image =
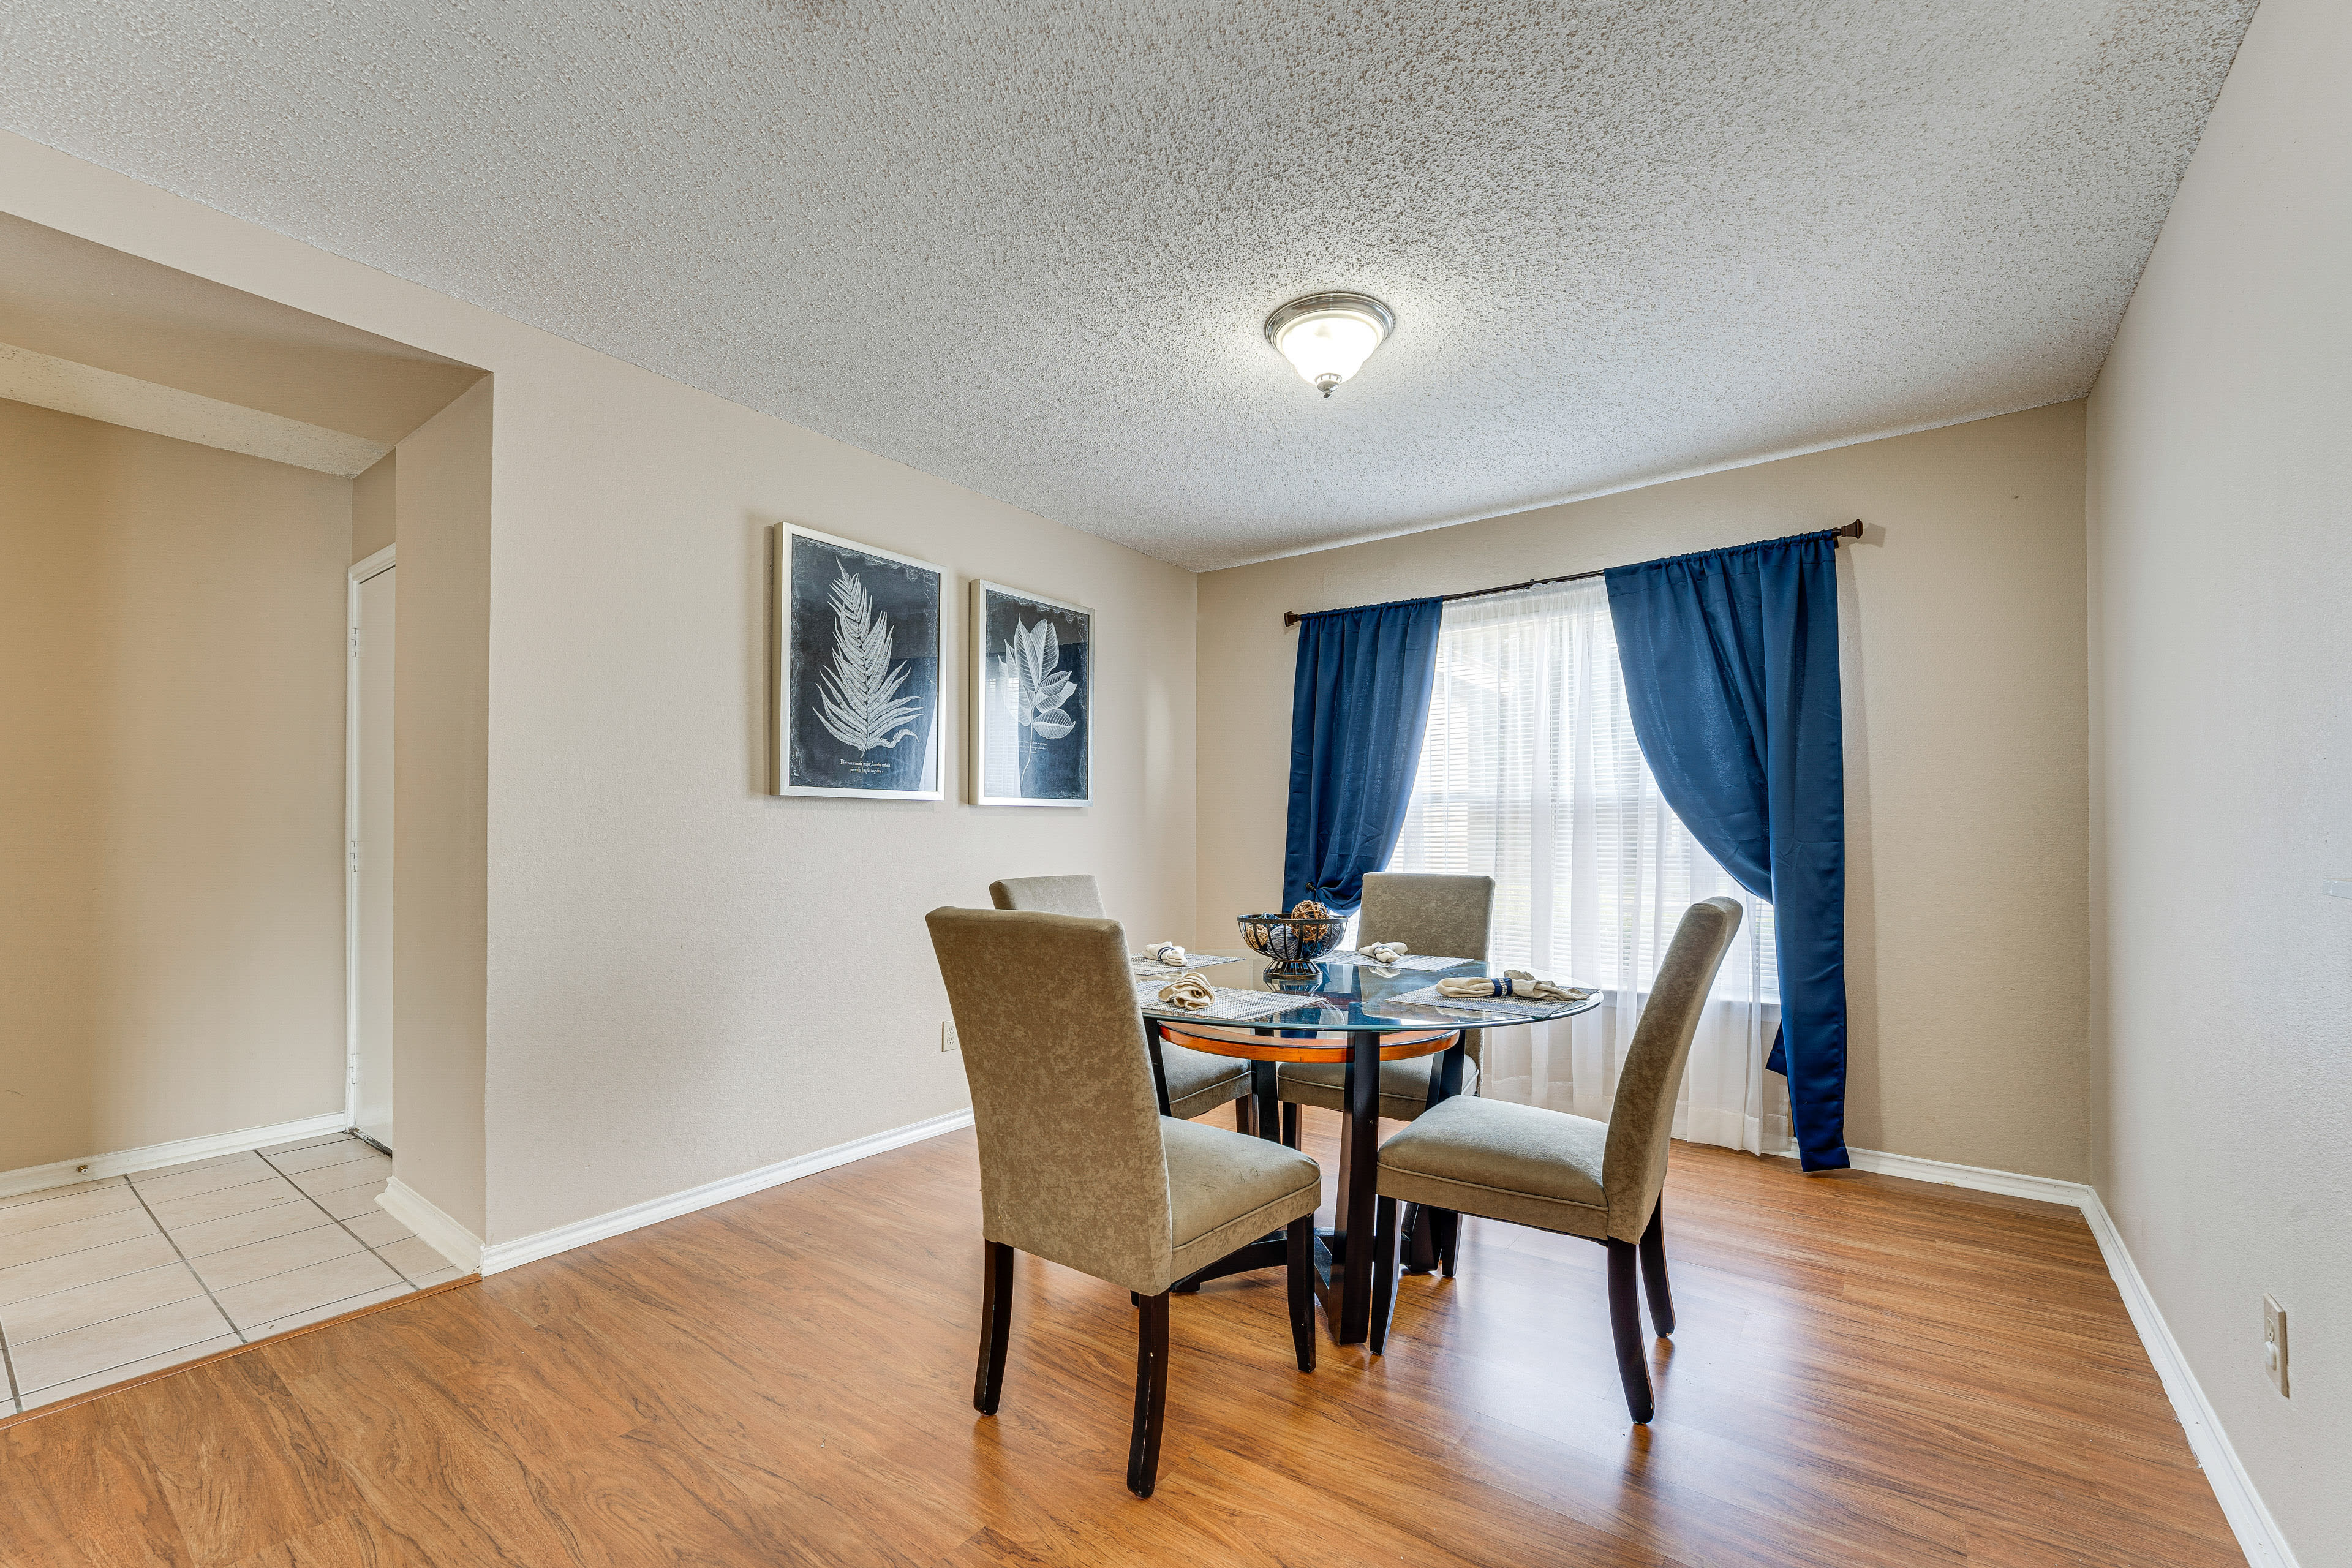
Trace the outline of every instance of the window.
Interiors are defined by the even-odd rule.
[[[1441,632],[1429,720],[1412,796],[1390,870],[1488,874],[1497,881],[1493,956],[1498,963],[1603,991],[1604,1005],[1577,1020],[1488,1035],[1482,1092],[1603,1119],[1659,961],[1687,904],[1722,892],[1741,900],[1747,917],[1714,988],[1691,1058],[1675,1127],[1675,1136],[1762,1152],[1790,1148],[1785,1081],[1762,1068],[1780,1018],[1770,905],[1744,892],[1695,840],[1664,803],[1634,740],[1604,584],[1598,579],[1448,605]]]

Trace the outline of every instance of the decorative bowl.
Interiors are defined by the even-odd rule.
[[[1346,918],[1332,915],[1297,916],[1267,913],[1237,918],[1242,940],[1254,951],[1269,960],[1268,975],[1309,975],[1317,973],[1315,961],[1335,948],[1345,931]]]

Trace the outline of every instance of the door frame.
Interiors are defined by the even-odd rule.
[[[346,900],[346,1128],[355,1131],[358,1123],[359,1039],[359,868],[361,737],[361,584],[396,565],[396,544],[387,546],[349,568],[347,588],[346,687],[346,793],[345,868]]]

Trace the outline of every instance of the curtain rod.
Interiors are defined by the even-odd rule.
[[[1537,586],[1583,580],[1606,575],[1607,568],[1437,596],[1444,603],[1516,592]],[[1860,519],[1849,524],[1828,531],[1834,537],[1860,539],[1864,533],[1864,523]],[[1305,613],[1286,611],[1283,617],[1286,628],[1293,626],[1311,615],[1341,613],[1338,610]]]

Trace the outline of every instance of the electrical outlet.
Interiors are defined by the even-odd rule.
[[[951,1021],[943,1021],[941,1025],[940,1042],[940,1047],[942,1053],[960,1052],[960,1043],[955,1024]]]
[[[2263,1302],[2264,1367],[2266,1375],[2283,1397],[2290,1395],[2288,1360],[2288,1328],[2286,1311],[2271,1296],[2265,1295]]]

